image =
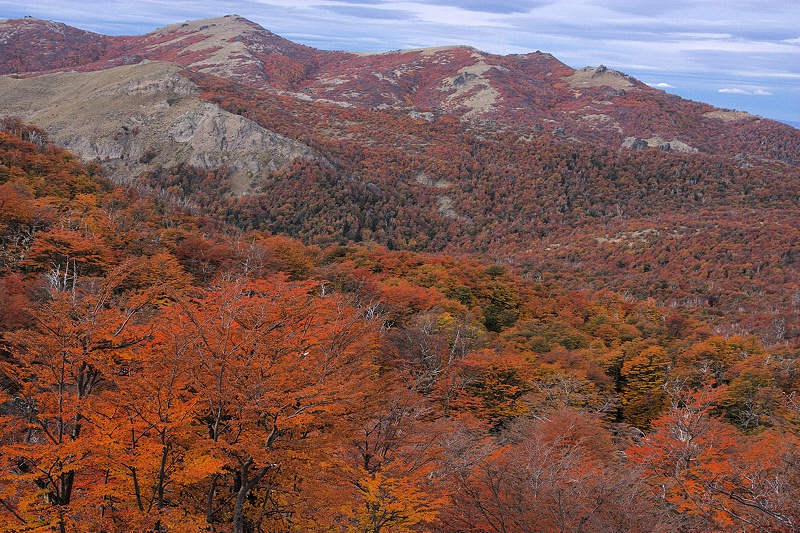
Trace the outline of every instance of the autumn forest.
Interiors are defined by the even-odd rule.
[[[725,530],[792,531],[800,519],[797,349],[747,336],[731,336],[655,301],[635,302],[609,291],[582,292],[519,275],[504,266],[364,245],[318,247],[252,230],[245,233],[174,207],[163,199],[109,183],[96,166],[82,166],[73,156],[48,144],[42,131],[8,120],[1,135],[2,229],[3,426],[0,497],[3,531],[324,531],[694,531]]]
[[[0,532],[424,533],[800,532],[800,202],[800,136],[796,130],[751,117],[716,119],[713,108],[626,81],[625,90],[589,84],[576,89],[563,80],[575,72],[546,54],[494,57],[508,107],[463,120],[422,75],[395,82],[366,106],[344,101],[366,91],[364,78],[343,76],[367,59],[288,45],[269,32],[242,37],[262,64],[256,81],[188,68],[217,53],[191,27],[149,37],[151,59],[190,66],[180,74],[204,107],[226,113],[306,151],[281,166],[272,165],[246,184],[232,157],[227,164],[200,164],[201,157],[164,163],[154,148],[125,152],[147,135],[144,126],[117,127],[118,152],[93,159],[60,148],[46,128],[7,116],[0,126]],[[60,53],[0,49],[10,70],[22,80],[30,62],[55,73],[135,65],[147,58],[136,40],[60,32],[70,46],[49,35],[45,41]],[[429,67],[440,77],[469,68],[477,51],[455,49]],[[398,60],[390,55],[368,59],[388,77]],[[313,76],[327,67],[342,77],[327,89]],[[613,98],[616,115],[581,115]],[[114,95],[155,90],[139,78]],[[478,76],[448,81],[452,95]],[[182,105],[176,97],[156,104],[160,110]],[[661,134],[660,146],[648,146],[648,132]],[[434,61],[415,52],[402,61]]]

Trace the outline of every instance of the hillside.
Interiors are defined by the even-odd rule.
[[[448,253],[490,259],[525,275],[575,288],[612,289],[635,301],[648,301],[710,321],[720,333],[756,333],[767,345],[794,342],[800,335],[800,281],[797,268],[800,131],[779,123],[680,99],[604,67],[573,70],[545,52],[500,57],[463,46],[366,54],[322,51],[294,44],[238,16],[179,23],[142,36],[105,37],[34,19],[4,21],[0,26],[0,65],[15,76],[0,81],[0,114],[21,116],[46,128],[54,141],[106,166],[117,181],[162,191],[170,201],[190,206],[244,229],[259,229],[303,239],[308,244],[374,243],[393,249]]]
[[[542,531],[733,532],[749,527],[765,532],[786,533],[800,520],[799,454],[798,350],[784,345],[765,346],[754,336],[715,334],[711,325],[651,302],[637,303],[609,291],[570,291],[557,282],[525,278],[498,264],[361,245],[317,247],[256,231],[242,232],[208,217],[197,217],[154,194],[112,184],[95,164],[82,166],[75,156],[49,144],[43,131],[10,119],[0,123],[0,453],[0,531],[156,531],[160,533],[379,531],[455,533],[527,532],[531,523]]]
[[[154,166],[174,167],[178,162],[208,168],[227,167],[230,190],[242,195],[261,175],[280,170],[296,159],[302,157],[312,159],[316,156],[308,147],[265,129],[242,117],[225,111],[213,104],[200,100],[197,86],[180,74],[180,69],[171,63],[149,62],[90,73],[61,73],[23,79],[0,78],[0,93],[4,95],[0,113],[20,117],[46,128],[50,136],[62,146],[81,155],[84,160],[102,162],[116,175],[128,181]]]

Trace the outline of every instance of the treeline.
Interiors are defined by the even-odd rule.
[[[162,199],[111,185],[94,167],[82,167],[72,156],[47,144],[42,131],[8,120],[0,134],[0,329],[2,401],[0,411],[0,531],[207,531],[232,532],[345,531],[377,532],[690,531],[794,531],[800,522],[798,351],[796,344],[764,345],[758,338],[718,333],[708,324],[652,300],[641,303],[609,291],[575,292],[557,281],[522,277],[506,266],[369,245],[315,246],[253,230],[247,232],[181,211]],[[174,185],[191,188],[200,177]]]

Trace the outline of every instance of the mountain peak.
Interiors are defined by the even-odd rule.
[[[588,66],[578,70],[573,74],[564,79],[574,88],[581,88],[607,86],[617,89],[626,89],[642,85],[637,80],[621,72],[609,69],[602,64],[595,68]]]
[[[188,20],[184,22],[172,24],[158,29],[148,34],[149,36],[169,34],[176,32],[190,33],[197,32],[202,32],[206,34],[229,35],[233,37],[254,31],[258,31],[273,35],[273,34],[256,23],[237,15],[225,15],[227,16],[194,20]]]
[[[0,74],[33,73],[50,70],[74,68],[100,58],[109,39],[105,36],[77,28],[58,22],[30,17],[0,20]]]
[[[144,35],[140,38],[139,55],[149,59],[173,62],[194,71],[226,78],[262,87],[270,86],[281,89],[286,88],[292,84],[280,81],[287,71],[305,71],[308,63],[315,51],[311,48],[291,42],[238,15],[229,15],[222,17],[196,20],[173,24]]]
[[[76,31],[85,32],[85,30],[80,30],[63,23],[55,21],[26,16],[21,18],[4,19],[0,19],[0,27],[6,29],[11,27],[28,28],[44,28],[57,33],[72,32]]]
[[[447,52],[460,51],[465,50],[471,52],[478,52],[478,50],[470,46],[464,45],[447,45],[443,46],[438,46],[417,48],[401,49],[388,51],[370,52],[356,52],[355,55],[360,57],[381,56],[388,56],[397,54],[418,53],[424,56],[434,55],[438,53]]]

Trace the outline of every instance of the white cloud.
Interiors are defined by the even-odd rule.
[[[722,93],[742,95],[753,96],[753,95],[760,96],[771,96],[774,94],[763,89],[747,90],[739,88],[724,88],[719,90],[719,92]]]
[[[701,39],[729,39],[733,37],[733,35],[729,33],[698,33],[680,32],[671,34],[682,38]]]
[[[662,82],[658,83],[648,83],[647,85],[651,87],[658,88],[676,88],[676,87],[668,83]]]
[[[727,72],[732,76],[743,78],[753,78],[768,79],[783,80],[800,81],[800,73],[777,72],[773,72],[761,70],[728,70]]]

